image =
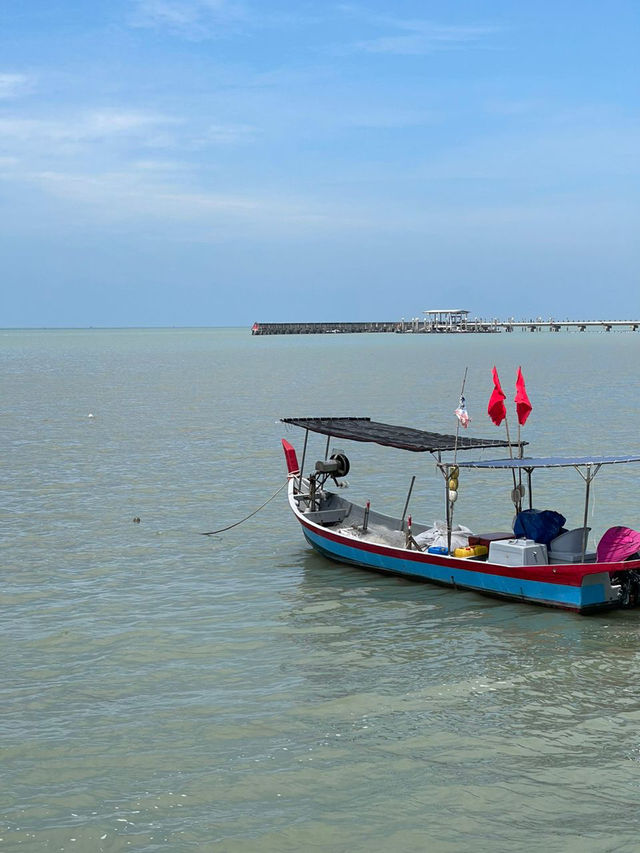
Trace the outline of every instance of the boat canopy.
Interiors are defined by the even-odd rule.
[[[510,447],[509,442],[502,440],[485,439],[436,433],[412,428],[373,421],[367,417],[314,417],[310,418],[281,418],[282,422],[294,425],[310,431],[342,439],[373,443],[416,452],[431,452],[504,447]],[[521,445],[512,443],[516,448]]]
[[[610,456],[555,457],[527,457],[510,459],[510,458],[490,460],[462,461],[457,463],[458,467],[485,469],[518,469],[531,470],[539,468],[566,467],[599,467],[603,465],[636,462],[640,462],[640,455],[616,455]]]

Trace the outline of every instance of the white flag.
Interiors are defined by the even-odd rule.
[[[466,408],[466,404],[464,396],[461,396],[458,408],[456,409],[454,413],[458,419],[462,427],[466,429],[470,421],[470,418]]]

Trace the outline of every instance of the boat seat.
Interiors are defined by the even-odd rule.
[[[335,509],[327,509],[316,511],[308,511],[304,513],[306,518],[316,523],[324,525],[333,524],[343,521],[347,514],[347,511],[345,507],[340,507]]]
[[[501,532],[495,532],[472,534],[469,535],[469,546],[480,545],[484,545],[489,547],[490,543],[495,541],[511,539],[515,536],[512,531],[505,531]]]
[[[584,560],[585,563],[595,562],[596,558],[595,552],[589,552],[586,550],[590,527],[581,527],[569,530],[560,534],[550,541],[548,548],[549,564],[572,564],[582,562],[583,536],[585,549]]]
[[[556,551],[552,552],[548,552],[548,561],[550,565],[564,565],[582,563],[596,563],[596,552],[585,552],[584,559],[583,561],[581,553],[569,552]]]

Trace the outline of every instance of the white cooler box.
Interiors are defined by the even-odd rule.
[[[508,566],[523,566],[548,565],[547,546],[528,539],[508,539],[491,542],[489,550],[488,562]]]

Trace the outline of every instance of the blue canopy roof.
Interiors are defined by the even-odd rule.
[[[617,455],[613,456],[550,457],[530,457],[509,459],[509,458],[491,460],[461,461],[456,463],[459,468],[510,469],[526,469],[560,467],[594,466],[634,462],[640,462],[640,455]]]

